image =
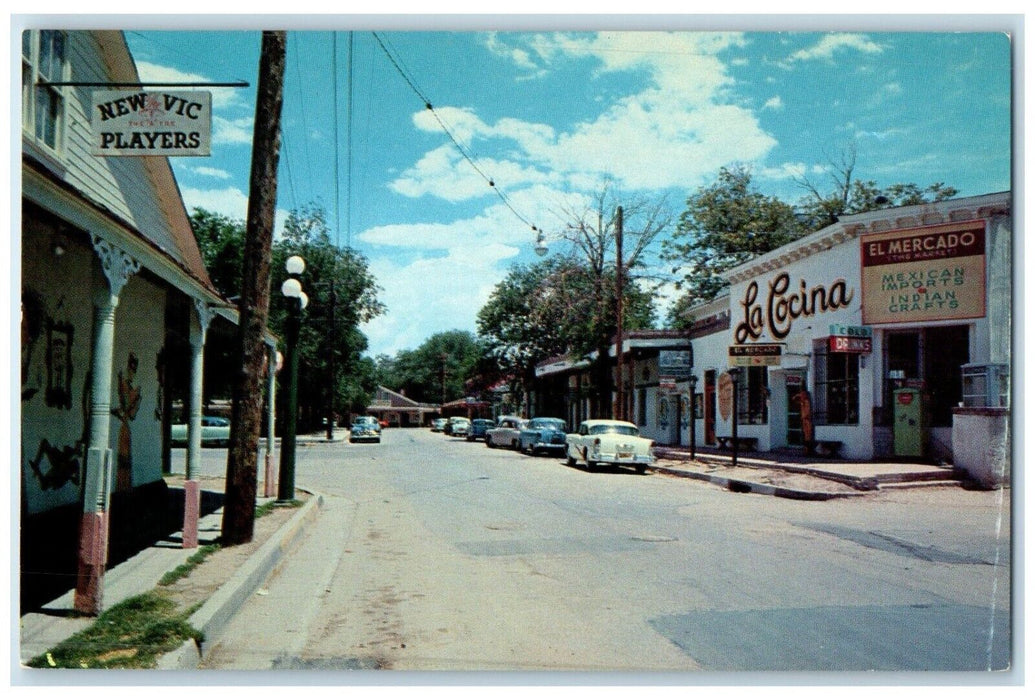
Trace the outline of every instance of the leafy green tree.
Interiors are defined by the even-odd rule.
[[[483,350],[476,337],[469,331],[453,330],[435,334],[427,339],[417,349],[400,351],[393,359],[380,355],[377,361],[378,373],[381,383],[391,389],[404,392],[406,396],[418,402],[445,403],[466,397],[470,378],[476,376]]]
[[[763,194],[753,186],[751,169],[743,165],[720,168],[716,182],[699,189],[687,199],[687,208],[680,217],[674,234],[662,244],[663,258],[676,264],[672,272],[683,275],[676,287],[686,292],[669,315],[669,324],[680,328],[683,323],[682,309],[714,299],[727,285],[721,274],[755,256],[772,250],[801,236],[804,232],[792,207],[776,198]]]
[[[204,262],[214,287],[227,298],[236,298],[240,293],[246,223],[242,220],[234,220],[224,215],[211,212],[202,208],[195,208],[189,218]]]

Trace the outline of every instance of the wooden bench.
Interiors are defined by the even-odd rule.
[[[758,439],[753,437],[747,437],[737,436],[737,444],[738,448],[745,450],[753,451],[757,450]],[[718,441],[720,449],[731,449],[733,440],[732,436],[718,436],[717,434],[716,439]]]
[[[807,453],[813,453],[817,452],[821,455],[825,455],[834,458],[838,458],[843,444],[841,441],[833,440],[816,440],[810,445],[811,449],[806,449]]]

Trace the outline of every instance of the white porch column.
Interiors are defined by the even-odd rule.
[[[205,301],[194,299],[197,324],[192,323],[190,335],[191,353],[191,380],[190,403],[188,423],[188,445],[187,450],[184,488],[185,496],[182,546],[187,549],[198,548],[198,523],[200,511],[200,486],[197,478],[201,455],[204,352],[207,336],[207,331],[214,313]]]
[[[107,561],[109,530],[108,514],[113,477],[110,442],[111,394],[115,328],[115,315],[120,293],[131,275],[139,271],[140,263],[100,236],[94,235],[92,243],[108,283],[108,289],[99,290],[94,299],[94,329],[88,448],[85,469],[83,512],[80,525],[77,576],[74,604],[76,611],[95,616],[101,612],[103,596],[103,579]]]

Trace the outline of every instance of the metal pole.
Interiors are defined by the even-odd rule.
[[[689,428],[690,460],[696,460],[696,387],[697,381],[696,377],[693,373],[693,368],[691,368],[690,385]]]
[[[623,256],[623,209],[620,205],[616,211],[616,226],[615,230],[616,244],[616,323],[617,327],[616,336],[616,361],[618,372],[618,378],[615,402],[614,418],[618,420],[625,420],[625,403],[624,380],[625,376],[624,357],[623,316],[623,289],[624,285]]]
[[[295,459],[298,389],[297,391],[298,357],[297,347],[300,323],[301,303],[297,297],[288,300],[289,309],[286,344],[288,373],[288,381],[286,401],[286,413],[284,419],[284,434],[282,438],[280,470],[278,484],[278,501],[294,501],[295,491]]]
[[[739,368],[733,368],[729,371],[732,381],[732,466],[737,467],[738,455],[738,400]]]
[[[336,371],[335,362],[335,315],[336,295],[334,281],[330,280],[330,292],[329,331],[328,335],[329,375],[326,423],[327,421],[326,438],[330,442],[334,437],[334,403]]]

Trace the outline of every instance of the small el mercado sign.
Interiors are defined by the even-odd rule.
[[[91,122],[93,137],[91,153],[97,156],[209,156],[211,141],[211,93],[202,91],[164,92],[109,90],[98,90],[93,93],[93,105]]]
[[[779,366],[781,362],[783,344],[774,343],[770,344],[758,343],[754,344],[736,345],[729,346],[729,366]]]

